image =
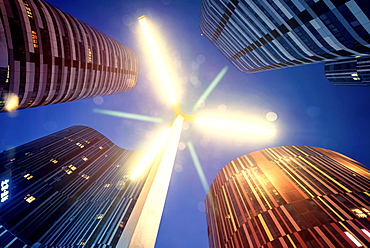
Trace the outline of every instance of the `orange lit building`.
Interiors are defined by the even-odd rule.
[[[138,77],[138,59],[136,54],[133,50],[65,12],[42,0],[0,0],[0,112],[34,107],[126,92],[133,90],[136,85]],[[15,97],[16,99],[11,105],[7,102]]]
[[[258,151],[242,156],[228,163],[218,174],[211,186],[206,199],[206,209],[210,247],[366,247],[370,242],[370,172],[360,163],[339,153],[324,149],[305,146],[283,146]]]

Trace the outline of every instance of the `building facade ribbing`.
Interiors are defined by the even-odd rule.
[[[367,1],[355,0],[326,1],[322,0],[315,1],[295,0],[262,1],[258,0],[203,0],[200,17],[200,27],[203,33],[229,60],[233,64],[240,70],[244,72],[254,72],[328,61],[370,54],[370,7]]]
[[[258,151],[242,156],[228,163],[218,174],[212,184],[206,198],[206,209],[210,247],[363,247],[370,243],[370,172],[360,163],[341,154],[326,149],[303,146],[283,146]]]
[[[82,126],[74,126],[9,150],[0,153],[0,171],[1,191],[0,214],[0,247],[27,247],[41,245],[41,247],[70,247],[74,246],[89,247],[115,247],[135,205],[146,179],[148,172],[134,181],[128,178],[133,169],[142,155],[142,151],[131,151],[120,148],[100,133],[88,127]]]
[[[340,85],[351,86],[355,85],[358,86],[370,86],[370,56],[363,56],[357,58],[355,57],[347,59],[333,61],[325,63],[325,73],[328,80],[332,83],[336,85]]]
[[[0,63],[0,111],[7,111],[4,107],[8,96],[15,95],[20,99],[18,109],[21,109],[70,101],[131,91],[136,85],[138,77],[138,57],[131,49],[61,10],[42,0],[0,0],[0,50],[1,54]]]

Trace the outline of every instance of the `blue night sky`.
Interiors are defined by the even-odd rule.
[[[369,99],[370,87],[357,87],[333,86],[325,77],[323,63],[251,74],[246,74],[239,71],[202,35],[199,26],[199,17],[201,1],[169,0],[112,0],[108,1],[86,0],[50,0],[52,4],[132,48],[138,54],[140,63],[140,76],[135,90],[127,93],[29,109],[0,114],[0,151],[17,146],[73,125],[84,125],[92,127],[106,136],[119,146],[128,149],[145,148],[145,143],[151,139],[155,133],[169,125],[174,117],[171,107],[159,94],[159,83],[152,80],[154,72],[151,66],[149,54],[144,54],[140,39],[136,19],[145,14],[150,22],[155,23],[167,44],[166,49],[172,60],[168,66],[176,69],[178,79],[175,83],[182,91],[180,104],[184,113],[191,113],[191,109],[213,79],[225,66],[229,68],[225,75],[206,101],[205,107],[200,109],[197,114],[210,112],[237,115],[251,115],[261,119],[270,111],[277,113],[278,119],[273,123],[278,131],[276,137],[269,139],[246,139],[211,134],[193,124],[186,125],[183,132],[156,245],[161,248],[188,247],[208,247],[208,240],[204,201],[206,195],[188,150],[184,146],[189,140],[193,143],[209,185],[220,169],[230,161],[242,155],[265,148],[286,145],[306,145],[327,148],[344,154],[366,165],[370,165],[370,103]],[[95,108],[133,113],[163,118],[164,122],[160,124],[126,119],[94,113]]]

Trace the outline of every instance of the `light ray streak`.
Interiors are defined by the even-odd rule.
[[[207,98],[217,85],[222,79],[227,71],[228,70],[228,66],[225,66],[218,74],[211,83],[205,91],[200,97],[199,99],[194,106],[192,110],[194,112],[199,109],[199,108],[201,105]]]
[[[188,149],[192,158],[197,171],[199,177],[201,181],[203,187],[206,193],[207,193],[209,189],[209,185],[206,178],[203,170],[197,155],[194,148],[193,143],[188,141],[187,144]]]
[[[249,123],[240,121],[236,121],[225,119],[208,118],[200,117],[196,117],[194,122],[198,124],[206,126],[213,129],[219,129],[227,131],[234,133],[238,133],[247,135],[256,136],[271,136],[275,135],[276,131],[275,129],[268,127],[256,124]]]
[[[114,116],[124,118],[137,120],[149,122],[162,123],[164,119],[160,118],[143,115],[136,114],[123,112],[119,111],[106,110],[102,109],[93,109],[93,112],[102,114]]]
[[[157,43],[148,23],[145,16],[141,16],[143,17],[138,18],[144,36],[150,53],[152,58],[153,64],[155,67],[159,77],[162,85],[163,90],[165,91],[167,96],[169,100],[172,105],[176,104],[177,102],[175,91],[173,87],[172,81],[170,77]]]

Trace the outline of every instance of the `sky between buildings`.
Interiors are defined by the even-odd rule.
[[[154,135],[172,122],[174,116],[171,107],[160,94],[160,85],[155,79],[155,72],[152,67],[149,55],[143,52],[137,25],[137,18],[145,14],[151,23],[155,24],[166,43],[166,51],[172,57],[168,66],[176,69],[176,87],[180,94],[180,104],[184,113],[191,113],[193,106],[218,73],[227,65],[228,70],[216,88],[209,96],[204,107],[195,114],[218,114],[242,116],[253,116],[260,119],[265,119],[266,114],[271,111],[277,113],[278,119],[273,123],[278,131],[276,137],[269,139],[246,138],[210,133],[192,124],[185,124],[165,207],[156,245],[161,248],[188,247],[208,247],[206,219],[204,209],[204,200],[206,195],[186,145],[188,141],[192,142],[198,155],[209,184],[224,165],[237,157],[260,149],[284,145],[306,145],[327,148],[344,154],[366,165],[370,165],[370,103],[369,99],[370,87],[357,87],[333,86],[325,77],[323,63],[251,74],[246,74],[238,71],[228,61],[201,33],[199,26],[200,1],[170,0],[114,0],[108,1],[86,0],[51,0],[50,3],[134,49],[139,56],[140,66],[140,76],[136,89],[132,92],[115,95],[0,114],[0,151],[23,144],[67,127],[78,124],[92,127],[106,136],[119,146],[128,149],[145,148]],[[93,109],[102,109],[134,113],[163,118],[163,123],[154,123],[131,120],[95,113]]]

